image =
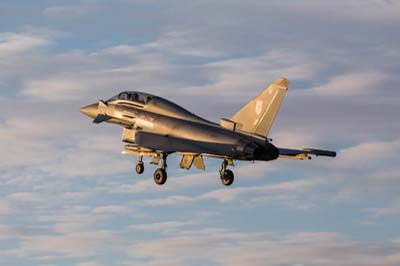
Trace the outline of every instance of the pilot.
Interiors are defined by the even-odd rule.
[[[134,93],[132,96],[132,100],[136,102],[139,102],[139,99],[138,94]]]

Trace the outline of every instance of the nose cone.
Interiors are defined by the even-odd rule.
[[[94,104],[92,104],[81,108],[80,111],[82,113],[92,118],[95,118],[98,114],[98,104],[96,103]]]

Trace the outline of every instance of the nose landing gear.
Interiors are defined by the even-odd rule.
[[[137,174],[142,174],[144,171],[144,164],[142,160],[143,158],[143,156],[140,156],[139,159],[139,161],[135,168]]]

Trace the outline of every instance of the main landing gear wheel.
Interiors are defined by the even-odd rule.
[[[137,174],[142,174],[144,171],[144,166],[143,162],[139,162],[136,166],[135,169]]]
[[[233,183],[234,179],[234,175],[232,171],[228,169],[224,172],[223,176],[221,176],[221,180],[222,184],[226,186],[230,186]]]
[[[220,171],[219,171],[222,184],[226,186],[230,186],[233,183],[234,179],[234,175],[232,171],[228,169],[226,169],[227,165],[228,165],[228,161],[226,159],[222,162]]]
[[[159,185],[163,185],[166,181],[167,179],[167,175],[166,171],[162,168],[158,168],[154,173],[154,179],[155,183]]]
[[[154,173],[154,179],[155,183],[159,185],[163,185],[166,181],[167,179],[167,175],[166,171],[167,163],[166,164],[167,154],[165,153],[163,154],[162,163],[162,168],[158,168]]]

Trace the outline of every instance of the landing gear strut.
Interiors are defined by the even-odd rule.
[[[167,166],[166,162],[167,154],[164,153],[162,159],[162,168],[159,168],[155,170],[154,175],[154,179],[155,183],[159,185],[163,185],[166,182],[167,178],[166,168]]]
[[[139,161],[135,168],[135,169],[137,173],[138,174],[142,174],[144,171],[143,156],[140,156],[139,159]]]
[[[226,186],[228,186],[232,184],[234,180],[234,175],[232,171],[228,169],[226,169],[227,165],[228,165],[228,161],[224,159],[224,161],[222,162],[220,171],[219,171],[222,184]]]

